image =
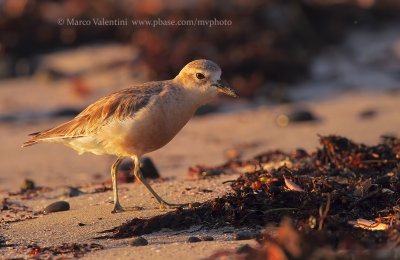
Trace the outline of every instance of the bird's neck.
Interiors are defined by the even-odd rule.
[[[189,83],[185,83],[185,85],[184,85],[175,78],[174,81],[181,86],[185,86],[182,89],[182,93],[185,97],[184,99],[195,107],[197,108],[211,101],[218,95],[218,91],[217,90],[212,88],[206,89],[202,89],[195,86],[191,86]]]

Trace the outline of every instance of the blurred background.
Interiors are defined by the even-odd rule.
[[[301,87],[353,89],[360,87],[378,89],[398,89],[400,74],[400,33],[399,29],[400,11],[400,2],[396,0],[306,0],[299,1],[269,0],[238,0],[219,2],[208,0],[192,1],[167,0],[106,1],[71,0],[67,1],[0,0],[0,78],[5,79],[33,77],[34,85],[56,85],[62,80],[78,98],[89,99],[86,103],[94,100],[105,93],[95,93],[97,89],[107,88],[107,90],[125,87],[135,81],[158,80],[173,78],[187,62],[199,58],[211,59],[223,67],[223,76],[244,98],[258,102],[290,102],[316,93],[312,90],[296,96],[292,91]],[[132,25],[131,20],[159,20],[165,21],[194,20],[229,20],[231,25],[198,26],[160,26]],[[0,106],[2,114],[12,109],[11,100],[1,100]],[[95,82],[97,78],[111,72],[114,76],[108,84]],[[103,19],[110,22],[117,21],[115,25],[97,25],[93,23],[94,19]],[[73,19],[76,23],[89,20],[89,25],[67,23]],[[7,85],[7,81],[1,81],[0,87]]]
[[[39,148],[23,153],[18,148],[28,133],[51,127],[72,117],[98,98],[140,82],[173,78],[187,62],[203,57],[219,64],[223,72],[222,78],[240,93],[241,99],[222,97],[206,107],[201,108],[198,114],[239,111],[256,107],[328,100],[332,97],[346,93],[384,92],[391,96],[400,96],[400,0],[234,0],[230,1],[194,0],[185,1],[173,0],[94,1],[84,0],[0,0],[0,128],[3,144],[0,171],[0,180],[11,171],[22,172],[23,177],[33,174],[21,160],[30,158],[35,172],[43,172],[50,176],[63,170],[64,180],[70,172],[78,169],[64,163],[77,160],[75,153],[57,148]],[[278,111],[264,122],[267,127],[275,123],[283,127],[290,121],[311,121],[317,118],[318,110],[296,110],[281,117]],[[212,21],[220,24],[170,25],[140,24],[140,21],[190,21]],[[368,100],[369,106],[361,107],[357,112],[360,117],[373,117],[377,111],[373,98]],[[68,154],[66,161],[53,157],[54,162],[49,164],[40,157],[42,151],[47,157],[60,152]],[[180,161],[185,170],[194,161],[182,161],[178,154],[174,160],[170,158],[163,163],[173,169],[172,161]],[[111,160],[110,158],[101,170],[94,170],[105,176]],[[57,166],[58,162],[68,169],[60,170]],[[82,171],[95,171],[87,165]],[[276,147],[269,139],[268,147]],[[330,128],[333,134],[341,131]]]

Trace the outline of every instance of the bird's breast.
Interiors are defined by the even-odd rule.
[[[197,105],[190,102],[186,102],[184,98],[177,96],[163,96],[161,95],[150,100],[149,105],[137,112],[132,118],[118,122],[113,123],[109,126],[113,135],[113,139],[120,139],[112,143],[119,142],[122,151],[118,152],[125,156],[134,154],[141,155],[158,149],[162,147],[172,140],[175,135],[179,132],[190,119],[197,108]]]

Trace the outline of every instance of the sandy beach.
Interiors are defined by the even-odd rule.
[[[120,190],[121,202],[123,206],[141,206],[143,210],[134,210],[111,215],[112,203],[112,191],[94,192],[96,187],[101,187],[100,183],[110,179],[109,168],[115,158],[107,156],[78,155],[71,149],[55,144],[43,144],[23,149],[19,146],[26,138],[27,134],[56,125],[68,118],[54,120],[32,123],[20,122],[4,123],[0,125],[0,133],[3,137],[0,152],[2,156],[0,167],[0,196],[17,205],[24,205],[31,213],[2,211],[1,237],[6,243],[0,250],[2,258],[28,257],[33,245],[43,247],[60,245],[64,243],[99,243],[104,249],[94,250],[83,255],[85,259],[95,259],[112,257],[118,259],[163,259],[167,258],[182,259],[198,259],[207,257],[221,249],[236,249],[244,244],[256,244],[255,240],[237,241],[232,238],[239,231],[229,227],[223,229],[211,230],[204,228],[179,231],[164,230],[144,236],[149,242],[147,246],[133,247],[128,244],[133,239],[116,239],[96,240],[101,231],[112,228],[136,217],[148,218],[166,212],[158,209],[155,199],[150,196],[143,186],[136,183],[122,184]],[[342,135],[355,141],[367,144],[374,144],[378,142],[381,135],[398,135],[400,131],[399,111],[400,97],[399,93],[363,93],[355,92],[322,101],[302,103],[295,106],[285,105],[247,109],[232,113],[221,113],[193,118],[183,130],[164,148],[149,154],[165,181],[156,180],[152,182],[154,189],[169,202],[200,202],[221,196],[230,189],[229,184],[221,184],[227,180],[235,179],[238,175],[226,175],[204,180],[187,179],[188,167],[196,165],[215,166],[225,162],[228,149],[235,149],[244,158],[250,158],[259,153],[278,149],[287,152],[300,148],[313,152],[318,145],[317,134],[324,135],[329,134]],[[276,117],[299,108],[306,108],[315,115],[317,121],[293,123],[284,128],[276,124]],[[32,198],[26,199],[19,195],[9,195],[20,189],[25,179],[32,179],[36,186],[49,188]],[[70,202],[71,210],[45,215],[33,215],[51,203],[60,199]],[[215,241],[205,241],[198,243],[187,243],[188,236],[212,236]],[[75,197],[67,197],[69,186],[78,188],[84,193]],[[364,111],[374,110],[373,116],[367,117],[360,116]],[[24,219],[21,214],[32,215],[33,219]],[[20,219],[20,221],[7,223],[10,219]],[[203,192],[204,188],[213,192]]]

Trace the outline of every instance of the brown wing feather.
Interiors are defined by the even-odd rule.
[[[40,132],[30,134],[34,136],[22,145],[23,147],[32,145],[42,140],[53,138],[76,138],[84,136],[94,132],[102,126],[106,124],[108,120],[117,119],[123,120],[126,118],[132,117],[135,113],[147,105],[151,97],[160,93],[161,93],[163,84],[154,84],[154,82],[137,86],[111,94],[96,101],[85,109],[73,119],[54,128]]]

